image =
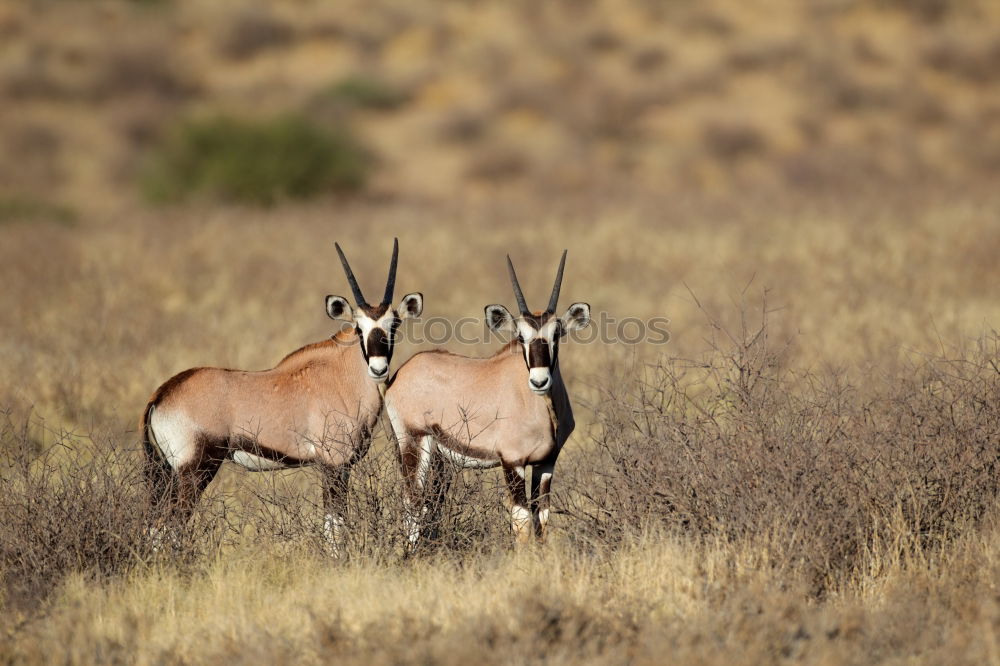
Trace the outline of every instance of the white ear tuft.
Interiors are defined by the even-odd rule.
[[[588,326],[591,321],[590,305],[582,302],[571,304],[561,319],[563,333],[570,331],[582,329]]]
[[[336,320],[353,321],[354,317],[352,308],[347,300],[340,296],[328,295],[326,298],[326,309],[328,316],[332,319]]]
[[[423,308],[423,295],[419,292],[414,292],[403,297],[400,303],[399,312],[401,319],[416,318],[422,314]]]

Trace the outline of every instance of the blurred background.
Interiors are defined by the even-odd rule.
[[[562,305],[583,299],[608,316],[671,319],[669,348],[603,344],[564,355],[584,374],[622,357],[696,354],[705,347],[708,317],[739,324],[740,307],[759,313],[765,287],[782,339],[795,339],[789,357],[804,363],[851,363],[974,336],[1000,319],[996,182],[1000,167],[1000,6],[991,0],[763,0],[587,0],[535,2],[387,0],[265,3],[149,0],[128,2],[5,2],[0,5],[0,274],[5,292],[0,324],[4,400],[23,399],[74,420],[137,416],[148,392],[171,374],[194,364],[268,368],[288,351],[332,332],[321,306],[323,294],[348,290],[330,249],[335,238],[344,243],[366,290],[380,290],[393,235],[401,238],[400,292],[425,291],[427,316],[480,317],[483,304],[512,300],[502,260],[511,251],[532,304],[546,297],[560,249],[571,249]]]
[[[1000,566],[1000,373],[1000,0],[131,0],[0,0],[0,628],[0,656],[19,663],[581,663],[589,653],[605,662],[752,663],[870,663],[881,656],[909,663],[996,663]],[[338,562],[319,552],[322,510],[317,468],[256,475],[226,464],[201,503],[188,549],[148,556],[137,422],[151,393],[173,374],[198,365],[260,370],[341,328],[325,316],[324,295],[351,294],[332,245],[341,242],[369,299],[382,292],[394,236],[401,242],[396,296],[423,291],[424,320],[406,323],[393,369],[424,347],[431,322],[481,320],[485,304],[514,302],[503,259],[511,253],[530,307],[546,303],[561,250],[569,250],[560,306],[589,301],[602,336],[559,348],[578,426],[560,458],[554,489],[554,548],[511,554],[498,472],[471,472],[452,485],[442,548],[405,560],[396,453],[381,432],[351,481],[350,546]],[[615,341],[618,323],[667,319],[668,343]],[[498,342],[462,343],[437,341],[454,352],[492,354]]]
[[[963,183],[993,176],[1000,167],[1000,6],[987,0],[770,0],[754,3],[720,0],[529,2],[214,2],[139,0],[132,2],[5,2],[0,9],[0,193],[6,218],[23,208],[63,216],[143,201],[207,196],[267,202],[341,190],[377,197],[454,198],[505,188],[576,192],[622,184],[658,190],[721,192],[750,187],[818,188],[878,181],[932,180]],[[275,151],[255,156],[242,180],[225,171],[253,151],[254,142]]]

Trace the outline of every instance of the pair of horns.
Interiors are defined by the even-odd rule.
[[[545,312],[548,314],[552,314],[556,311],[567,253],[564,249],[561,259],[548,305]],[[507,255],[508,270],[512,283],[519,310],[522,315],[531,314],[527,305],[518,281],[515,270],[509,255]]]
[[[360,306],[368,306],[360,287],[357,281],[345,255],[338,243],[334,243],[341,261],[356,302]],[[398,239],[394,238],[393,252],[389,268],[389,272],[384,294],[381,304],[386,306],[392,302],[396,276],[396,272],[398,257]]]

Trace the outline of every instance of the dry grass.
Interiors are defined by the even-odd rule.
[[[0,660],[13,663],[331,663],[1000,663],[1000,512],[996,464],[1000,458],[999,263],[997,3],[875,0],[846,3],[631,2],[467,3],[382,1],[240,6],[205,3],[20,3],[0,7],[0,228]],[[426,311],[397,352],[397,364],[430,343],[415,341],[435,317],[480,320],[484,304],[511,300],[502,256],[512,253],[530,303],[546,295],[560,250],[570,248],[562,302],[588,301],[600,317],[669,318],[669,344],[567,343],[560,355],[579,423],[556,470],[552,542],[518,552],[510,549],[501,483],[493,472],[458,477],[433,539],[416,556],[405,555],[397,463],[382,434],[352,477],[349,539],[335,560],[322,545],[319,477],[309,469],[254,475],[226,464],[175,547],[155,554],[143,534],[146,513],[135,424],[149,394],[162,380],[192,365],[268,368],[289,351],[332,334],[322,296],[347,291],[331,243],[344,245],[364,288],[382,279],[393,235],[401,239],[398,293],[424,291]],[[179,117],[225,114],[267,117],[291,112],[330,127],[351,125],[378,154],[373,182],[362,194],[256,209],[201,202],[151,210],[137,198],[136,176],[148,152]],[[485,353],[496,345],[449,343],[454,352]]]
[[[0,504],[6,654],[16,661],[138,662],[283,659],[394,662],[658,661],[665,655],[691,662],[981,661],[995,659],[997,526],[995,466],[999,434],[995,337],[986,325],[999,313],[980,285],[996,283],[995,195],[970,189],[960,199],[945,189],[904,196],[887,189],[841,201],[774,191],[741,199],[675,198],[635,190],[551,201],[522,194],[503,201],[322,203],[262,211],[210,207],[131,213],[69,227],[36,221],[2,227],[3,280],[13,295],[0,313],[4,356],[1,402],[10,410]],[[424,290],[427,316],[479,317],[484,303],[509,300],[501,255],[514,253],[531,300],[542,296],[560,246],[571,248],[563,299],[591,301],[597,313],[671,317],[669,345],[568,344],[562,356],[581,423],[557,471],[553,543],[521,553],[509,551],[499,482],[493,474],[471,474],[455,487],[436,542],[415,558],[403,557],[397,470],[381,439],[353,478],[351,540],[341,560],[330,560],[321,547],[319,483],[311,469],[256,476],[227,467],[209,491],[178,553],[156,556],[144,545],[134,423],[150,390],[171,373],[198,363],[265,368],[291,348],[331,333],[321,297],[344,286],[327,244],[335,237],[348,248],[363,285],[379,278],[386,262],[389,233],[401,236],[400,291]],[[768,336],[756,336],[762,285],[771,285]]]
[[[921,663],[996,663],[998,613],[995,586],[1000,542],[994,528],[962,538],[947,548],[923,551],[883,565],[878,575],[863,576],[824,603],[811,601],[795,575],[769,567],[769,552],[786,546],[763,537],[737,542],[697,542],[679,535],[651,533],[612,552],[582,553],[557,542],[546,549],[461,560],[438,558],[379,566],[366,561],[338,566],[309,553],[264,546],[206,560],[192,570],[156,564],[102,584],[79,574],[64,581],[43,615],[25,618],[4,641],[4,652],[15,661],[32,663],[71,662],[182,663],[275,661],[365,663],[580,663],[661,663],[666,658],[687,663],[859,663],[910,661]]]

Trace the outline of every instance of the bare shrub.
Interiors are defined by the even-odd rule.
[[[490,124],[490,119],[487,113],[467,110],[457,110],[444,115],[436,128],[436,132],[440,137],[442,141],[457,144],[473,143],[486,135]]]
[[[230,515],[229,522],[232,531],[240,532],[249,528],[266,538],[332,556],[339,562],[361,559],[374,562],[391,562],[415,553],[409,548],[402,480],[394,445],[373,448],[352,470],[344,519],[344,529],[333,545],[327,541],[322,529],[323,506],[317,493],[296,491],[273,476],[251,490],[257,507],[243,506],[242,519]],[[440,556],[460,556],[508,547],[511,542],[508,513],[504,507],[505,489],[496,475],[462,471],[443,463],[437,470],[441,477],[428,488],[429,512],[422,521],[423,532],[416,554]]]
[[[734,159],[763,152],[766,148],[766,139],[759,129],[748,124],[725,122],[713,122],[706,125],[702,132],[704,144],[709,152],[716,157],[726,159]]]
[[[633,70],[640,73],[652,73],[660,70],[671,62],[671,56],[670,51],[658,46],[649,46],[638,49],[634,52],[631,57],[630,63]]]
[[[1000,39],[996,39],[976,45],[970,45],[955,40],[939,39],[924,50],[923,60],[932,69],[981,85],[995,83],[998,78],[998,66],[1000,66]]]
[[[393,447],[379,446],[354,467],[344,531],[332,547],[323,532],[323,509],[317,483],[295,484],[309,470],[281,474],[248,474],[237,486],[210,487],[187,524],[166,528],[150,510],[141,457],[131,435],[86,435],[51,429],[39,418],[17,418],[9,409],[0,415],[0,570],[8,602],[30,606],[41,602],[69,575],[114,576],[153,561],[184,571],[211,561],[217,552],[251,544],[275,552],[301,552],[331,559],[331,565],[361,558],[373,562],[392,562],[415,553],[408,547],[399,465]],[[425,519],[426,533],[416,554],[449,557],[509,548],[511,542],[504,488],[495,475],[470,473],[442,466],[441,497],[432,502],[434,509]]]
[[[8,410],[0,414],[0,567],[8,600],[17,603],[30,603],[41,599],[69,573],[80,571],[96,575],[109,575],[123,573],[134,563],[141,550],[141,537],[145,519],[138,466],[133,459],[134,452],[122,450],[108,434],[83,437],[71,432],[51,429],[41,420],[28,418],[18,419]]]
[[[170,43],[156,38],[126,40],[116,48],[103,53],[90,94],[96,99],[120,99],[124,96],[133,97],[145,95],[154,99],[169,101],[183,101],[199,94],[199,86],[189,73],[178,67],[170,56],[171,48]]]
[[[467,177],[474,180],[493,181],[508,181],[524,175],[529,169],[529,161],[521,151],[505,146],[493,145],[485,147],[473,157],[465,172]]]
[[[232,21],[219,43],[218,48],[221,54],[229,58],[238,60],[250,58],[267,49],[283,47],[291,43],[295,36],[295,31],[291,26],[274,16],[267,9],[255,7],[241,10],[233,16]]]
[[[1000,376],[996,364],[1000,340],[994,332],[969,352],[918,358],[889,374],[867,376],[864,388],[839,371],[796,372],[783,368],[781,353],[769,344],[766,307],[756,328],[744,323],[732,333],[710,317],[714,335],[710,351],[699,361],[665,358],[638,372],[640,378],[609,383],[595,409],[600,429],[594,438],[594,454],[574,459],[566,485],[575,489],[561,498],[576,534],[612,544],[655,523],[701,535],[771,539],[773,566],[802,570],[817,594],[874,563],[942,545],[981,520],[998,495],[997,463],[1000,458]]]

